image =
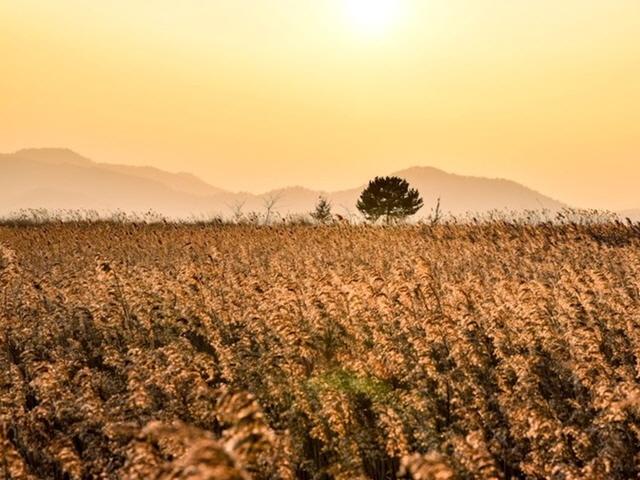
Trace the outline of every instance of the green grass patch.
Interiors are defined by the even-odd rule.
[[[369,398],[376,403],[384,403],[389,401],[392,394],[393,390],[389,383],[374,376],[364,375],[359,375],[354,372],[340,368],[324,372],[309,379],[308,386],[316,393],[320,393],[324,391],[338,391],[354,397],[358,395],[363,395]]]

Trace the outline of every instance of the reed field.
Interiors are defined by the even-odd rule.
[[[276,226],[93,222],[0,225],[0,479],[395,479],[436,480],[476,478],[626,479],[640,476],[640,226],[629,223],[524,223],[492,221],[387,227],[283,225]]]

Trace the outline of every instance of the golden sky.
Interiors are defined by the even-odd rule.
[[[1,0],[0,11],[0,152],[35,146],[67,146],[97,161],[153,165],[173,171],[191,171],[219,187],[255,191],[293,184],[329,189],[353,187],[373,176],[415,165],[435,166],[451,172],[513,179],[572,204],[616,209],[640,206],[640,0],[333,0]]]

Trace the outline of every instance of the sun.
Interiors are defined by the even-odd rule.
[[[369,36],[380,36],[387,33],[398,21],[402,13],[402,0],[343,0],[347,19],[351,27],[357,34]]]

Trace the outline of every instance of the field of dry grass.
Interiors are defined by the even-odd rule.
[[[483,224],[389,227],[195,226],[82,223],[0,227],[0,478],[313,479],[592,478],[637,478],[640,473],[640,228],[632,225],[518,225],[496,221]]]

